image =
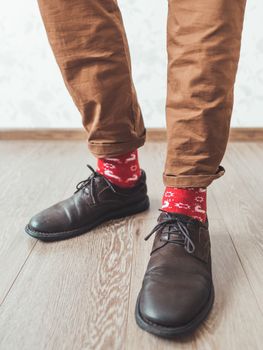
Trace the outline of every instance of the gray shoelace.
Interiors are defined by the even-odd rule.
[[[90,189],[89,191],[90,197],[91,195],[92,202],[95,206],[96,202],[95,195],[94,196],[95,188],[95,178],[98,177],[103,177],[104,181],[106,182],[108,186],[114,193],[119,193],[117,194],[125,197],[130,196],[127,194],[118,192],[110,181],[105,177],[96,171],[95,171],[93,167],[88,164],[87,165],[87,166],[91,171],[92,172],[90,176],[85,180],[79,182],[76,187],[76,192],[75,190],[74,194],[88,187],[88,185]]]
[[[167,212],[167,219],[157,224],[149,234],[145,238],[147,241],[153,234],[161,229],[160,241],[164,242],[164,244],[158,247],[151,252],[151,254],[160,249],[166,245],[170,243],[179,245],[183,246],[188,253],[192,254],[195,250],[195,246],[191,238],[191,236],[186,224],[181,219],[176,217],[171,217]],[[177,238],[173,238],[175,233]],[[166,231],[163,230],[166,228]]]
[[[95,178],[102,175],[95,171],[93,167],[88,164],[87,163],[87,167],[91,170],[92,174],[85,180],[82,181],[78,183],[76,187],[76,192],[75,190],[74,194],[87,187],[88,186],[90,187],[90,191],[89,191],[93,204],[96,204],[96,200],[94,194],[95,182]],[[113,192],[117,193],[116,189],[114,187],[111,183],[107,178],[103,177],[105,181],[109,187]]]

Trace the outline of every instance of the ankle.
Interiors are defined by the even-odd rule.
[[[161,209],[166,212],[177,213],[187,215],[196,219],[202,222],[206,222],[207,210],[207,197],[206,188],[198,188],[192,187],[188,188],[184,188],[166,187],[162,200],[162,205]]]
[[[138,157],[138,153],[137,149],[135,150],[119,156],[110,157],[106,158],[99,158],[97,164],[97,172],[98,172],[105,177],[112,183],[120,187],[127,188],[133,187],[137,182],[141,174],[141,170],[139,164]]]

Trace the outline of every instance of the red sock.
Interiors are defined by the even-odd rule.
[[[104,158],[99,158],[97,165],[97,171],[105,177],[112,183],[121,187],[127,187],[125,188],[133,187],[139,178],[141,174],[141,172],[138,160],[138,153],[137,149],[133,151],[126,154],[114,157]]]
[[[190,216],[202,222],[206,222],[206,188],[182,188],[166,187],[163,197],[162,201],[162,205],[161,209],[164,211],[174,213],[178,213]]]

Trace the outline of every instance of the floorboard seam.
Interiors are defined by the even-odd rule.
[[[130,303],[131,295],[131,284],[133,271],[133,267],[134,251],[134,246],[135,248],[134,241],[134,236],[131,232],[132,238],[132,252],[131,263],[131,267],[129,283],[128,301],[127,306],[127,314],[126,323],[125,338],[125,342],[126,342],[128,330],[129,318]]]
[[[246,278],[248,282],[248,284],[253,295],[255,299],[257,305],[259,309],[261,316],[263,316],[263,313],[261,309],[260,304],[258,301],[257,297],[255,293],[252,285],[251,284],[245,268],[243,264],[240,256],[234,242],[232,237],[228,229],[228,225],[227,224],[223,219],[224,225],[232,243],[234,249],[236,253],[236,254]],[[220,209],[218,205],[215,197],[214,194],[212,194],[216,203],[218,211],[221,213],[221,217],[223,218],[223,214]]]
[[[2,306],[9,294],[15,283],[23,269],[32,253],[38,241],[37,239],[36,241],[31,249],[23,263],[20,267],[14,279],[4,296],[0,304],[0,306]]]

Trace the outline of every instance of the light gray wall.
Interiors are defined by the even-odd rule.
[[[15,0],[0,3],[0,127],[81,127],[80,117],[76,108],[69,97],[50,49],[41,20],[36,0],[19,1]],[[145,0],[119,0],[123,15],[131,50],[134,78],[143,112],[146,126],[151,127],[165,127],[164,109],[166,86],[166,27],[167,1]],[[250,127],[263,127],[263,25],[262,20],[263,2],[256,0],[248,0],[243,36],[242,51],[237,80],[232,126]]]

